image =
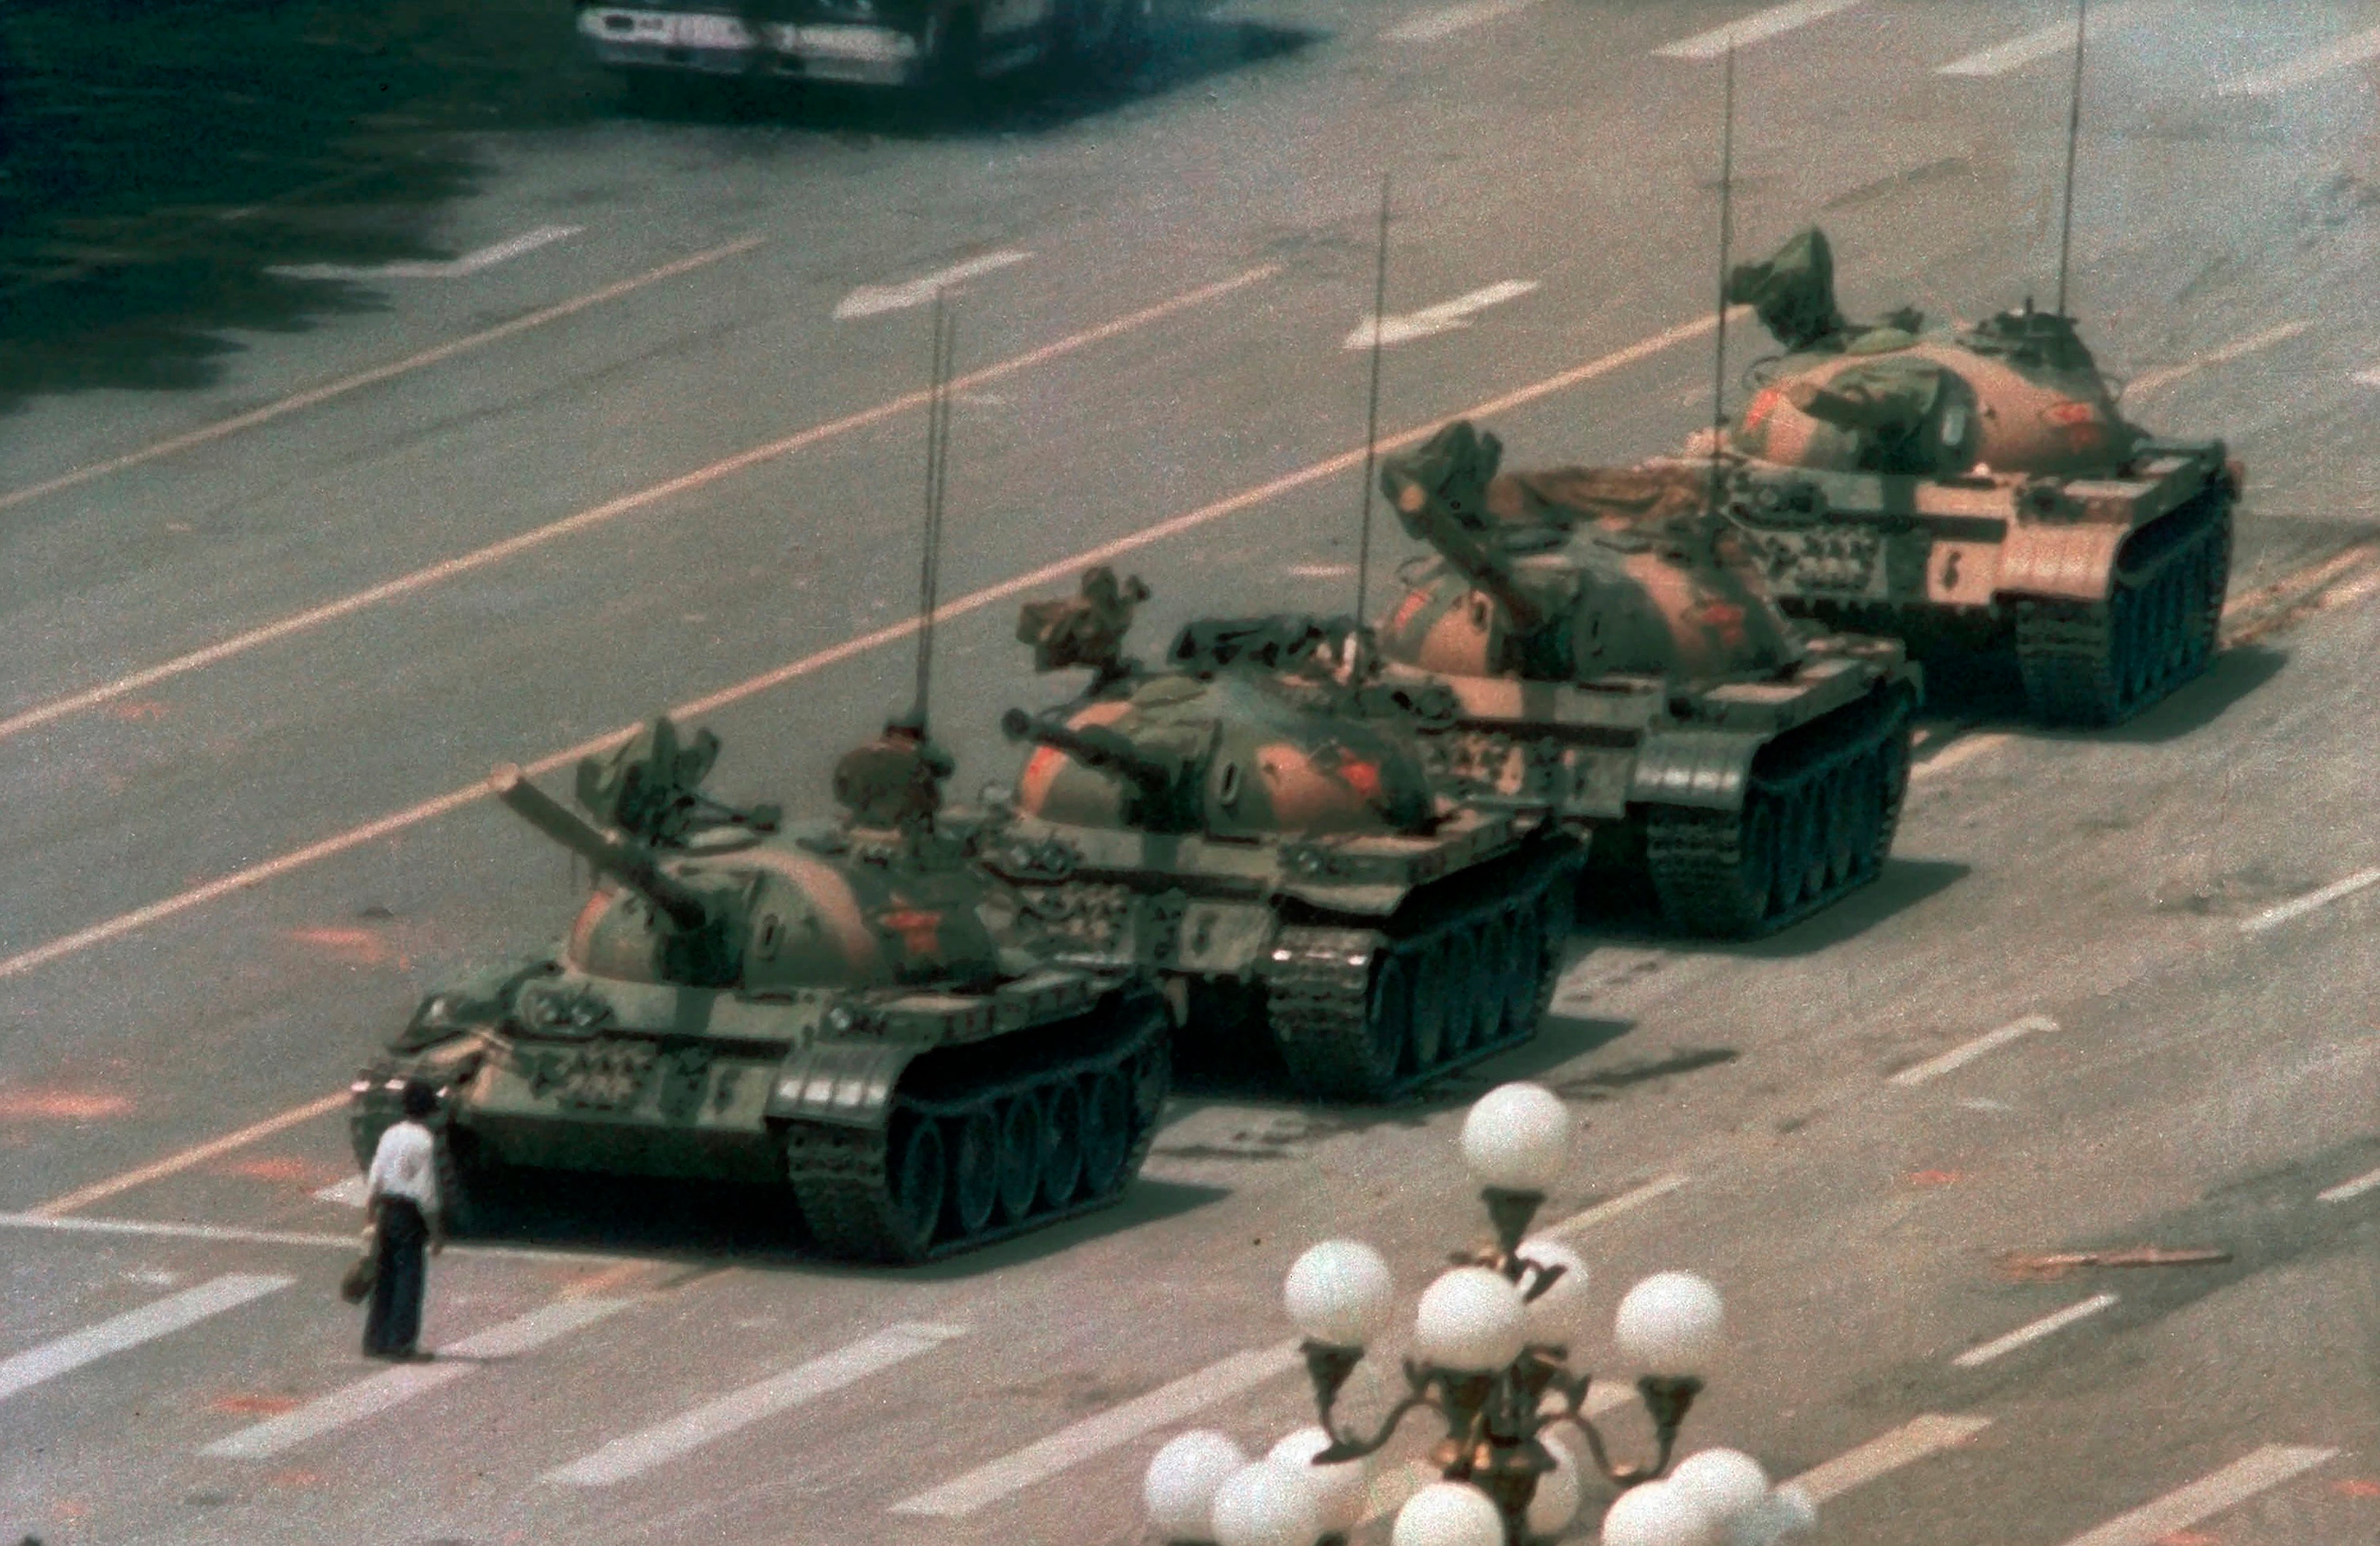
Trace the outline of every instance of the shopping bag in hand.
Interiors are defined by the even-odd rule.
[[[345,1272],[339,1284],[340,1296],[347,1304],[359,1304],[371,1294],[376,1279],[377,1255],[377,1231],[375,1225],[367,1225],[362,1234],[359,1254]]]

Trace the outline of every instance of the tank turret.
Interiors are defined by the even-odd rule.
[[[1043,667],[1085,664],[1094,678],[1083,696],[1039,715],[1011,709],[1003,731],[1032,746],[1002,820],[978,839],[983,860],[1017,883],[1034,911],[1066,937],[1065,960],[1158,970],[1176,995],[1184,1029],[1208,1053],[1251,1032],[1274,1046],[1303,1094],[1373,1101],[1532,1036],[1551,992],[1579,846],[1524,803],[1442,801],[1429,782],[1422,740],[1451,721],[1451,699],[1366,676],[1354,621],[1292,616],[1198,619],[1184,626],[1157,670],[1129,661],[1108,594],[1148,594],[1094,570],[1079,602],[1028,603],[1018,631]],[[1088,649],[1048,645],[1101,615]]]
[[[1746,378],[1755,390],[1722,440],[1737,465],[1728,501],[1769,585],[1788,611],[1839,626],[1895,634],[1943,662],[2013,660],[2035,713],[2056,723],[2108,724],[2131,714],[2204,669],[2211,657],[2228,577],[2233,511],[2245,475],[2218,442],[2162,441],[2130,421],[2070,317],[2024,304],[1972,326],[1934,326],[1907,308],[1869,324],[1846,320],[1834,301],[1832,253],[1817,228],[1801,231],[1770,258],[1732,271],[1728,298],[1753,305],[1784,352],[1755,362]]]
[[[1461,706],[1455,728],[1427,740],[1434,772],[1459,788],[1548,803],[1615,864],[1645,867],[1670,920],[1693,931],[1742,936],[1780,928],[1875,877],[1888,851],[1907,770],[1909,723],[1919,678],[1896,644],[1805,633],[1768,596],[1730,522],[1712,507],[1716,471],[1708,460],[1501,474],[1499,440],[1458,420],[1416,449],[1383,459],[1380,485],[1408,532],[1432,550],[1402,571],[1406,589],[1378,629],[1389,679],[1449,688]]]

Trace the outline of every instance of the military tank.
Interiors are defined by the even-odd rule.
[[[1860,326],[1836,310],[1831,248],[1815,227],[1801,232],[1772,258],[1731,272],[1729,299],[1753,305],[1785,352],[1753,366],[1754,395],[1725,435],[1725,449],[1742,458],[1729,496],[1771,589],[1787,611],[1841,627],[1892,634],[1937,659],[1949,650],[2015,662],[2032,713],[2048,723],[2102,726],[2126,719],[2206,669],[2215,650],[2244,471],[2220,441],[2160,440],[2123,419],[2112,389],[2069,317],[2023,306],[1969,327],[1929,328],[1913,310]]]
[[[1435,773],[1463,787],[1545,802],[1566,822],[1594,833],[1597,865],[1645,872],[1670,923],[1691,933],[1738,938],[1765,934],[1807,916],[1876,877],[1890,848],[1908,775],[1911,721],[1923,678],[1897,641],[1818,633],[1788,618],[1765,591],[1728,523],[1711,508],[1712,469],[1706,459],[1500,475],[1501,442],[1459,420],[1414,451],[1383,458],[1380,485],[1408,532],[1435,549],[1404,566],[1404,591],[1377,632],[1388,682],[1448,688],[1459,704],[1456,732],[1429,741]]]
[[[1207,620],[1184,627],[1157,669],[1123,658],[1120,641],[1147,587],[1092,570],[1078,599],[1026,604],[1019,631],[1043,672],[1087,665],[1092,684],[1075,701],[1039,715],[1011,709],[1002,730],[1032,748],[997,825],[987,828],[978,851],[1062,943],[1057,958],[1086,970],[1160,972],[1187,1033],[1220,1038],[1253,1032],[1277,1046],[1293,1089],[1308,1098],[1375,1102],[1531,1038],[1551,999],[1582,851],[1540,806],[1448,800],[1430,784],[1419,743],[1451,724],[1451,697],[1366,680],[1354,621],[1288,617]]]
[[[665,718],[611,757],[580,763],[577,794],[601,828],[548,797],[515,768],[498,769],[490,788],[507,808],[593,867],[600,881],[556,952],[436,990],[353,1085],[350,1136],[364,1164],[414,1077],[436,1086],[448,1207],[463,1227],[488,1178],[514,1166],[783,1185],[822,1248],[850,1259],[913,1262],[1010,1236],[1111,1202],[1140,1168],[1168,1086],[1170,1016],[1159,989],[1131,970],[1052,963],[1006,886],[965,860],[965,840],[933,819],[947,760],[910,724],[846,756],[836,778],[847,817],[780,831],[774,810],[735,810],[699,791],[719,743],[706,731],[686,746]]]

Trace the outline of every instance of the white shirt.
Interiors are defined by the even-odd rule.
[[[412,1201],[427,1214],[439,1211],[440,1202],[434,1163],[434,1139],[427,1127],[414,1120],[404,1120],[386,1129],[379,1140],[368,1178],[368,1198],[400,1197]]]

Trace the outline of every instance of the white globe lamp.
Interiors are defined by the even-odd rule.
[[[1769,1481],[1764,1468],[1752,1456],[1732,1449],[1714,1448],[1700,1451],[1676,1465],[1667,1482],[1694,1503],[1724,1530],[1734,1530],[1739,1522],[1749,1521],[1763,1509],[1769,1497]]]
[[[1466,1483],[1440,1482],[1423,1487],[1407,1501],[1397,1516],[1391,1534],[1391,1546],[1504,1546],[1503,1520],[1493,1502],[1480,1490]]]
[[[1423,1295],[1417,1307],[1415,1348],[1424,1363],[1456,1372],[1484,1374],[1505,1369],[1517,1358],[1526,1340],[1526,1309],[1518,1288],[1500,1273],[1482,1266],[1454,1268],[1440,1276]]]
[[[1170,1542],[1204,1542],[1211,1540],[1211,1505],[1220,1484],[1248,1463],[1245,1455],[1230,1437],[1210,1430],[1195,1430],[1179,1435],[1160,1449],[1148,1467],[1144,1482],[1144,1502],[1152,1525],[1161,1540]]]
[[[1689,1272],[1658,1272],[1635,1284],[1622,1299],[1616,1316],[1615,1338],[1621,1354],[1642,1370],[1660,1377],[1703,1379],[1719,1354],[1724,1309],[1717,1289],[1706,1280]]]
[[[1567,1345],[1578,1339],[1583,1331],[1589,1273],[1586,1262],[1576,1251],[1558,1241],[1541,1238],[1523,1241],[1518,1255],[1547,1268],[1560,1267],[1563,1270],[1545,1292],[1526,1301],[1527,1338],[1532,1343]]]
[[[1347,1534],[1355,1529],[1362,1520],[1373,1467],[1368,1457],[1322,1466],[1314,1465],[1314,1458],[1331,1444],[1330,1437],[1318,1425],[1293,1430],[1273,1445],[1266,1459],[1272,1464],[1304,1470],[1313,1487],[1318,1509],[1320,1533]]]
[[[1310,1248],[1294,1261],[1283,1284],[1284,1306],[1291,1321],[1307,1338],[1332,1347],[1363,1347],[1378,1338],[1393,1312],[1394,1282],[1385,1260],[1374,1248],[1351,1240],[1329,1240]]]
[[[1507,1191],[1541,1194],[1548,1189],[1566,1163],[1575,1122],[1569,1109],[1549,1090],[1535,1083],[1518,1082],[1500,1086],[1474,1103],[1462,1127],[1461,1145],[1466,1165],[1483,1187]]]
[[[1217,1546],[1312,1546],[1322,1531],[1316,1487],[1297,1467],[1261,1461],[1245,1466],[1227,1478],[1215,1493],[1211,1509],[1212,1539]]]
[[[1713,1520],[1694,1501],[1667,1482],[1651,1482],[1623,1491],[1607,1512],[1601,1526],[1601,1546],[1721,1546],[1721,1537]]]

